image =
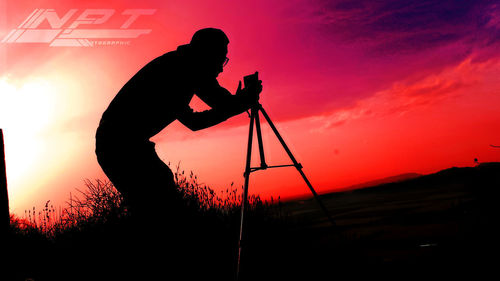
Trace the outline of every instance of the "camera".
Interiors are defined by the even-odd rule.
[[[254,87],[258,85],[259,78],[258,77],[258,73],[257,71],[253,74],[249,74],[251,75],[244,76],[244,86],[248,88],[250,88]]]

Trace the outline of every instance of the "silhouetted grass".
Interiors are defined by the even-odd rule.
[[[184,259],[187,263],[192,262],[188,267],[199,268],[201,264],[207,275],[217,274],[220,279],[233,279],[238,243],[238,237],[242,197],[240,191],[232,184],[226,189],[218,193],[205,184],[201,184],[193,172],[186,173],[177,165],[174,174],[175,179],[189,212],[176,214],[188,223],[184,225],[171,225],[160,219],[157,224],[140,229],[133,229],[130,215],[121,195],[109,181],[93,180],[84,180],[85,189],[77,189],[75,194],[71,193],[65,207],[58,210],[47,201],[42,210],[26,210],[23,218],[12,216],[11,226],[16,255],[22,253],[33,256],[46,251],[45,256],[56,264],[60,263],[64,265],[56,274],[49,269],[44,268],[45,260],[38,265],[36,261],[30,260],[13,275],[20,280],[24,278],[35,278],[35,280],[53,280],[58,279],[72,280],[81,279],[75,276],[65,279],[69,269],[73,266],[82,270],[97,270],[96,268],[84,269],[77,264],[88,262],[94,263],[99,261],[112,264],[122,255],[134,255],[127,251],[140,247],[145,239],[167,240],[160,243],[175,245],[175,250],[170,246],[161,246],[174,255],[179,255],[179,249],[186,245],[191,249],[196,249],[191,260],[189,253]],[[257,225],[260,230],[275,228],[283,223],[285,215],[275,200],[271,203],[261,200],[259,196],[250,195],[246,218],[246,226],[249,230]],[[107,280],[121,280],[127,277],[126,273],[107,273]],[[178,234],[161,236],[157,233],[170,233],[171,231]],[[163,256],[164,261],[181,257],[176,256],[170,257]],[[215,254],[207,255],[199,252],[211,252]],[[108,259],[103,259],[102,254],[108,255]],[[161,218],[163,214],[151,214]],[[282,222],[273,224],[281,218]]]
[[[402,182],[386,184],[366,189],[320,196],[339,227],[335,232],[328,224],[326,218],[312,198],[285,202],[265,202],[257,196],[251,196],[245,223],[242,262],[242,280],[327,280],[332,278],[345,279],[341,274],[348,274],[350,278],[368,273],[372,277],[399,270],[433,275],[437,272],[459,275],[466,271],[487,272],[496,269],[493,258],[497,239],[495,230],[498,219],[497,205],[500,163],[485,163],[474,167],[454,168]],[[148,224],[134,224],[120,195],[108,181],[85,181],[85,188],[71,195],[65,208],[57,210],[48,201],[41,210],[27,210],[23,218],[12,218],[11,235],[6,252],[9,257],[6,266],[14,277],[3,280],[104,280],[234,280],[239,234],[241,190],[233,185],[218,193],[200,182],[194,172],[186,173],[177,166],[174,173],[185,206],[176,211],[161,204]],[[172,221],[172,215],[181,219]]]
[[[88,179],[84,180],[85,189],[76,189],[77,194],[71,193],[65,207],[56,211],[55,207],[48,200],[41,211],[35,209],[26,210],[23,218],[12,216],[12,228],[20,231],[35,232],[50,239],[66,231],[76,229],[82,230],[90,225],[111,223],[120,220],[128,220],[127,206],[123,204],[123,198],[110,181],[97,180],[93,181]],[[205,184],[200,184],[197,177],[192,171],[187,174],[177,166],[174,175],[177,185],[182,194],[187,206],[191,209],[196,211],[198,216],[217,217],[221,219],[228,219],[240,215],[242,198],[241,191],[234,187],[233,183],[227,188],[218,193]],[[272,198],[270,202],[261,200],[260,196],[251,194],[248,198],[248,210],[249,216],[260,216],[264,220],[287,217],[281,207],[280,199],[276,200]]]

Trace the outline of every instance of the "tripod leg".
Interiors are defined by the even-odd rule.
[[[292,161],[294,165],[306,183],[312,193],[314,197],[329,220],[333,227],[337,227],[329,212],[320,199],[318,195],[302,170],[302,166],[298,163],[290,150],[283,139],[274,125],[265,111],[261,105],[260,110],[270,126],[280,142],[285,150]]]
[[[253,130],[254,125],[255,117],[258,111],[253,109],[251,110],[250,121],[249,132],[247,152],[246,164],[244,176],[245,178],[244,188],[242,198],[240,225],[240,233],[238,247],[239,247],[238,251],[238,255],[236,275],[236,280],[239,280],[242,248],[243,234],[244,219],[245,209],[248,202],[248,193],[249,179],[251,171],[251,154],[252,150]]]
[[[257,109],[254,117],[255,121],[255,128],[257,133],[257,137],[259,148],[261,163],[261,168],[265,169],[268,167],[265,160],[265,156],[264,151],[262,137],[260,122],[259,114],[257,113],[259,112]]]

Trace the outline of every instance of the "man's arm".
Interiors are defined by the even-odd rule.
[[[249,109],[250,105],[248,104],[251,102],[248,95],[233,95],[226,89],[220,86],[216,79],[211,79],[202,83],[197,89],[196,94],[200,99],[213,109],[225,111],[226,113],[230,115],[228,118],[241,113]]]
[[[241,82],[239,85],[236,95],[232,95],[229,91],[219,85],[216,79],[208,80],[201,84],[196,91],[197,96],[213,109],[200,112],[195,112],[188,106],[182,109],[178,115],[178,120],[187,127],[194,131],[210,127],[220,123],[231,117],[239,114],[249,109],[254,103],[258,101],[258,95],[261,91],[262,87],[260,84],[254,88],[241,90]]]
[[[184,125],[193,131],[204,129],[215,125],[220,123],[226,120],[230,117],[226,112],[219,110],[214,109],[206,110],[202,112],[194,112],[193,109],[187,106],[185,108],[178,112],[178,120]]]

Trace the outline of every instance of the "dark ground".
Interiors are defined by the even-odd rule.
[[[424,276],[463,277],[470,274],[480,281],[480,276],[497,276],[498,233],[497,227],[499,216],[500,163],[485,163],[475,167],[446,169],[437,173],[396,183],[385,184],[374,187],[347,192],[322,195],[321,199],[330,211],[337,225],[333,229],[313,198],[285,203],[283,208],[289,212],[289,219],[293,220],[296,227],[285,231],[268,239],[268,250],[264,253],[257,250],[248,259],[253,259],[246,268],[250,280],[263,276],[273,276],[273,279],[304,277],[308,280],[344,280],[353,277],[382,277],[397,276],[398,272],[406,272],[398,277]],[[256,232],[255,249],[260,249],[268,234]]]
[[[439,276],[447,278],[473,276],[475,281],[496,276],[498,241],[497,231],[500,181],[500,163],[484,163],[475,167],[447,169],[437,173],[399,182],[346,192],[322,195],[321,198],[338,226],[332,227],[313,198],[282,203],[278,206],[256,208],[247,216],[241,264],[241,280],[346,280],[358,277],[407,278],[419,277],[430,278]],[[24,235],[15,234],[6,247],[9,258],[5,264],[10,274],[1,280],[104,280],[233,280],[235,272],[239,226],[239,211],[235,212],[223,218],[205,212],[203,218],[192,218],[188,225],[174,227],[168,223],[168,216],[160,215],[161,222],[143,227],[139,232],[131,230],[129,222],[111,220],[105,223],[65,232],[52,242],[36,234]]]

